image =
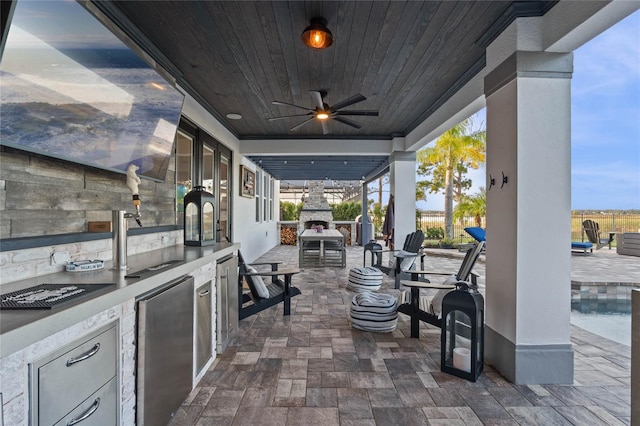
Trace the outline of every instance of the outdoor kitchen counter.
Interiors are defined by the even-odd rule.
[[[223,242],[204,247],[187,247],[178,245],[127,257],[129,269],[125,272],[111,270],[112,262],[105,262],[104,268],[96,271],[78,272],[60,272],[1,285],[3,294],[42,284],[88,284],[111,283],[110,287],[92,293],[76,301],[71,301],[51,309],[25,310],[0,310],[0,359],[39,341],[44,338],[105,310],[153,290],[198,268],[231,254],[240,248],[240,244]],[[173,261],[177,262],[158,271],[146,274],[139,278],[125,278],[126,274]]]

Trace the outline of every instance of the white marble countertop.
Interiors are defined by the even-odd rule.
[[[0,358],[24,348],[44,338],[105,310],[155,289],[200,267],[231,254],[240,248],[240,244],[225,242],[203,247],[188,247],[177,245],[128,257],[128,271],[116,271],[111,269],[112,261],[105,262],[104,268],[96,271],[78,272],[60,272],[1,285],[3,294],[42,284],[83,284],[112,283],[108,289],[96,291],[79,300],[69,302],[51,309],[33,310],[0,310]],[[127,274],[170,261],[179,262],[150,274],[146,274],[140,278],[124,278]]]

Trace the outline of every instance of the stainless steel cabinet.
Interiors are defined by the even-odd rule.
[[[117,379],[113,378],[70,413],[54,425],[56,426],[91,425],[117,425],[117,414],[112,408],[116,406],[117,390]]]
[[[212,335],[213,331],[212,326],[212,296],[211,291],[213,282],[209,281],[196,290],[196,327],[197,331],[196,336],[196,374],[199,373],[207,362],[212,356]]]
[[[217,353],[223,353],[238,328],[239,317],[238,314],[238,266],[237,257],[233,256],[229,256],[218,261],[217,266],[216,282],[217,316]]]
[[[88,424],[101,424],[97,419],[111,419],[113,424],[117,423],[118,406],[117,402],[118,340],[118,328],[116,324],[110,324],[78,341],[67,345],[30,366],[32,424],[40,426],[57,424],[65,418],[64,425],[75,420],[77,424],[81,418]]]

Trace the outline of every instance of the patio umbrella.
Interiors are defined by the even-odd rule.
[[[389,201],[387,207],[382,230],[386,245],[391,245],[391,249],[393,249],[393,241],[394,219],[394,196],[390,195]]]

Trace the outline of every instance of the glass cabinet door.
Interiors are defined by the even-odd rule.
[[[230,192],[229,184],[231,181],[231,176],[230,157],[221,152],[219,171],[219,189],[218,194],[219,206],[218,231],[218,241],[225,241],[228,236],[230,237],[229,220],[229,213],[231,209],[230,203],[229,190]]]
[[[203,149],[202,172],[202,185],[204,188],[204,190],[212,194],[216,197],[219,197],[216,193],[214,185],[215,167],[215,150],[207,145],[203,145]]]
[[[193,189],[193,161],[194,157],[193,153],[194,137],[182,131],[178,131],[176,137],[176,212],[178,225],[183,224],[184,216],[184,198],[187,193]]]

